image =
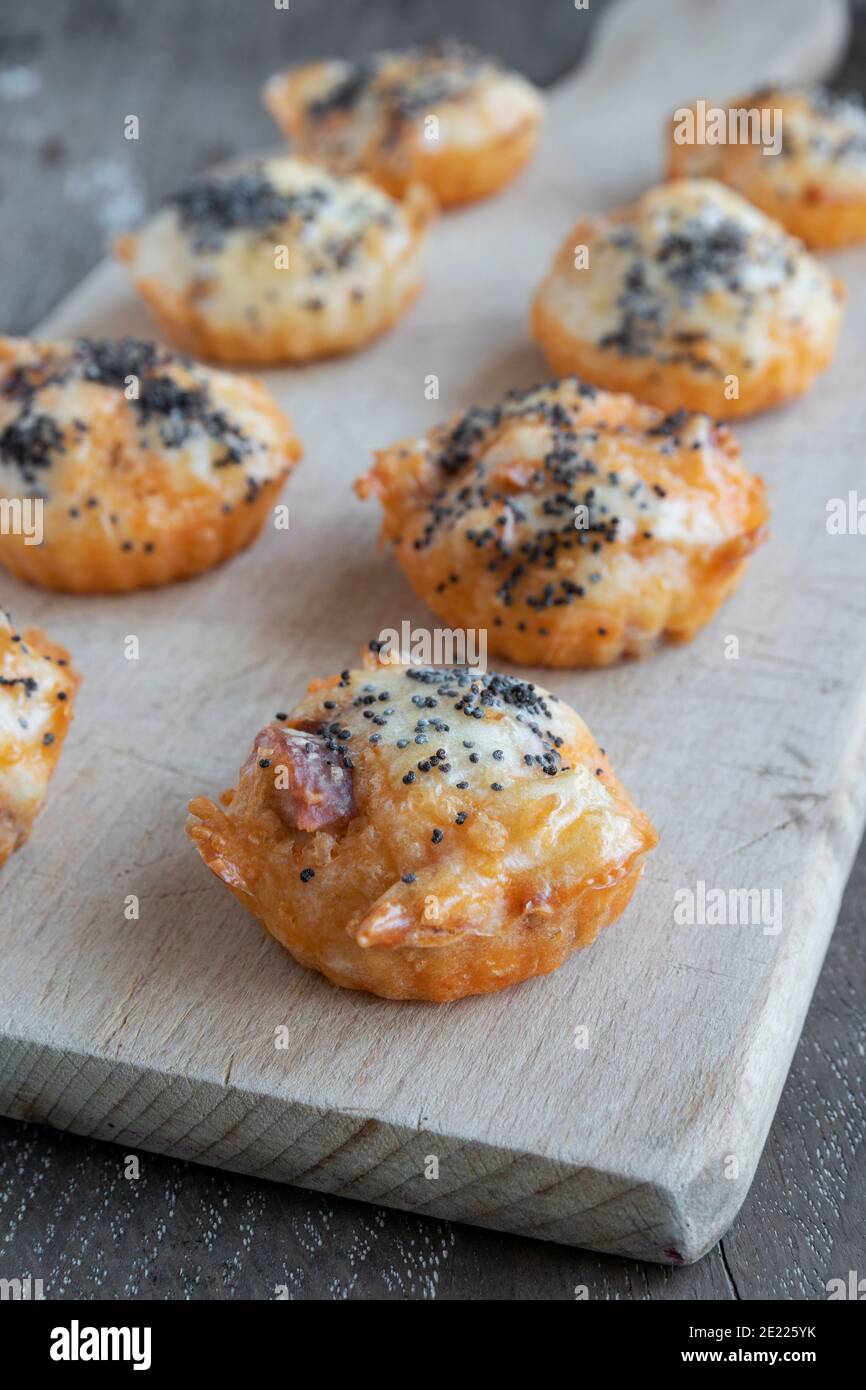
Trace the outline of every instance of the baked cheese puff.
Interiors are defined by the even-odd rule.
[[[626,391],[670,413],[681,408],[704,411],[723,420],[771,408],[807,389],[833,357],[841,319],[842,287],[783,228],[735,192],[712,180],[679,180],[652,189],[633,206],[611,216],[582,220],[571,230],[534,300],[531,329],[557,373],[576,373],[605,389]]]
[[[748,558],[766,535],[768,512],[763,483],[744,468],[736,440],[706,415],[681,412],[668,416],[623,394],[610,394],[570,378],[526,391],[513,391],[495,408],[472,408],[423,436],[405,440],[377,454],[373,467],[356,485],[362,497],[377,496],[384,510],[383,534],[415,590],[453,628],[486,631],[489,651],[514,662],[555,667],[605,666],[623,657],[640,657],[662,638],[684,642],[706,623],[741,580]]]
[[[167,334],[184,350],[207,359],[232,363],[293,363],[358,349],[392,325],[421,291],[424,244],[434,205],[430,193],[416,185],[398,201],[364,179],[335,177],[323,169],[298,159],[276,158],[192,184],[173,197],[141,231],[119,238],[116,253],[128,266],[136,287]]]
[[[264,89],[265,104],[297,152],[321,161],[340,173],[363,171],[391,194],[400,195],[413,183],[422,183],[447,207],[485,197],[509,182],[532,157],[544,108],[539,92],[523,77],[461,44],[445,41],[397,52],[383,52],[358,61],[336,60],[313,63],[275,75]]]
[[[722,143],[701,143],[687,138],[696,131],[692,124],[699,114],[696,107],[688,108],[688,119],[673,119],[669,129],[668,170],[670,178],[710,177],[731,186],[813,249],[837,247],[866,238],[866,112],[859,97],[842,97],[818,87],[802,89],[768,88],[739,98],[723,108]]]
[[[191,802],[188,832],[207,865],[295,959],[339,985],[389,998],[442,1001],[495,991],[559,967],[575,950],[588,944],[627,907],[657,834],[620,785],[585,724],[568,705],[533,682],[467,668],[383,664],[312,682],[307,696],[260,731],[232,789],[217,804],[202,795]]]
[[[17,577],[49,589],[102,593],[162,584],[199,573],[223,561],[258,535],[302,449],[290,425],[258,380],[211,370],[138,340],[81,340],[74,343],[0,339],[0,495],[18,507],[29,525],[0,533],[0,564]]]
[[[72,718],[74,702],[80,679],[72,668],[67,650],[49,640],[38,628],[17,632],[8,614],[0,608],[0,866],[29,839],[36,816],[40,810]]]

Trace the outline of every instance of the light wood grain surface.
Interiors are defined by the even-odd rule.
[[[186,994],[172,1000],[172,1007],[181,1006],[175,1013],[175,1021],[171,1028],[175,1036],[163,1038],[163,1047],[173,1046],[181,1049],[174,1054],[179,1057],[185,1048],[198,1044],[200,1056],[203,1042],[205,1054],[213,1064],[218,1061],[223,1070],[218,1079],[222,1083],[228,1070],[236,1086],[238,1081],[238,1058],[232,1050],[232,1044],[241,1043],[241,1053],[245,1042],[255,1038],[255,1034],[246,1036],[234,1034],[230,1030],[220,1036],[220,1022],[207,1016],[206,1000],[210,981],[220,978],[224,971],[237,968],[239,953],[246,959],[253,961],[252,985],[248,992],[250,1003],[244,1004],[243,998],[235,1001],[241,1014],[246,1007],[246,1015],[250,1016],[250,1005],[253,998],[261,999],[261,992],[255,986],[262,974],[273,972],[273,959],[267,954],[276,949],[263,942],[254,947],[250,935],[243,932],[243,923],[238,921],[238,915],[229,913],[232,920],[226,923],[227,930],[216,933],[223,939],[219,946],[199,968],[206,973],[195,979],[195,989],[189,989],[189,978],[187,973]],[[142,953],[137,969],[128,980],[134,985],[127,997],[122,993],[115,1002],[116,1010],[99,1025],[105,1029],[101,1034],[107,1052],[111,1055],[111,1044],[120,1050],[129,1038],[130,1024],[133,1032],[140,1034],[144,1022],[152,1023],[145,997],[148,989],[155,995],[171,987],[175,967],[179,962],[179,955],[196,935],[216,921],[215,914],[224,911],[212,898],[213,910],[210,905],[205,913],[198,912],[198,928],[191,922],[185,922],[177,933],[177,913],[173,914],[173,932],[169,935],[160,932],[154,953],[154,940],[135,943]],[[126,789],[128,793],[125,803],[133,816],[132,826],[139,844],[155,842],[154,836],[158,831],[138,803],[146,804],[153,795],[165,795],[165,776],[188,778],[195,771],[201,776],[208,775],[207,758],[213,758],[212,776],[219,782],[223,754],[219,747],[212,748],[209,753],[194,742],[184,745],[184,753],[189,756],[186,762],[180,757],[176,748],[168,762],[168,773],[164,761],[155,767],[137,770],[132,777],[123,765],[124,748],[118,756],[121,761],[119,781],[113,785],[106,783],[106,806]],[[769,967],[767,959],[748,962],[753,967],[763,968],[768,991],[771,985],[781,993],[786,1006],[784,1010],[776,1010],[773,1019],[773,1027],[778,1029],[777,1052],[789,1048],[793,1041],[791,1029],[795,1027],[798,999],[804,1002],[810,983],[809,978],[786,979],[784,971],[777,968],[775,962]],[[625,936],[626,924],[616,931],[622,935],[621,950],[606,961],[606,967],[611,973],[610,978],[615,979],[622,992],[615,1000],[608,990],[607,997],[609,1004],[615,1002],[623,1005],[625,1025],[618,1016],[616,1032],[602,1037],[610,1042],[608,1051],[614,1052],[622,1037],[621,1028],[629,1026],[628,1010],[630,999],[638,996],[644,983],[639,960],[632,959]],[[609,690],[605,690],[603,701],[597,692],[591,692],[585,679],[580,682],[581,693],[588,691],[588,700],[597,699],[595,710],[590,710],[586,698],[575,700],[601,732],[606,726],[601,722],[606,718],[610,721],[608,727],[616,730],[617,719],[626,720],[628,697],[627,684],[624,674],[614,677]],[[687,1001],[686,1013],[694,1009],[711,1011],[721,997],[729,1006],[731,994],[741,994],[745,1000],[750,996],[751,980],[741,953],[738,958],[738,968],[743,972],[736,976],[731,987],[720,986],[702,979],[680,997]],[[763,450],[769,464],[776,464],[780,481],[786,476],[783,471],[799,437],[805,429],[802,414],[797,422],[793,417],[784,417],[788,421],[786,434],[783,420],[777,419],[774,424],[775,455],[766,434],[762,435],[763,425],[754,427],[755,448]],[[543,1051],[543,1038],[557,1027],[561,1035],[563,1013],[560,1008],[560,1022],[551,1024],[549,1014],[544,1016],[537,1010],[533,1001],[529,1014],[536,1031],[531,1037],[519,1039],[529,1066],[518,1067],[520,1079],[527,1089],[544,1080],[538,1056],[539,1051]],[[522,1085],[515,1085],[512,1079],[504,1089],[502,1111],[499,1121],[502,1126],[499,1143],[509,1142],[501,1136],[511,1135],[515,1125],[528,1118],[538,1134],[537,1109],[533,1111],[533,1102],[527,1103]],[[137,1098],[140,1104],[139,1113],[145,1117],[143,1123],[151,1125],[147,1137],[149,1143],[176,1143],[179,1138],[185,1143],[196,1126],[189,1127],[189,1114],[181,1117],[181,1124],[186,1126],[185,1132],[178,1135],[176,1127],[169,1123],[154,1127],[149,1112],[156,1106],[156,1114],[162,1118],[156,1089],[152,1091],[143,1084]],[[717,699],[716,687],[720,676],[718,653],[707,646],[702,663],[700,658],[689,666],[689,680],[694,679],[697,671],[697,683],[693,697],[697,708],[711,707],[713,699]],[[156,854],[153,861],[148,865],[149,855],[137,864],[137,872],[148,868],[153,871],[154,881],[163,884],[168,880],[179,901],[181,894],[194,900],[199,886],[192,882],[192,875],[187,873],[189,861],[177,862],[177,883],[171,884],[173,865],[170,856]],[[834,726],[834,715],[824,716],[824,721],[815,730],[803,730],[798,727],[797,732],[820,742],[824,769],[830,778],[829,766],[840,766],[849,730],[844,727],[827,727],[828,723]],[[712,856],[728,845],[736,851],[744,827],[743,823],[737,823],[740,817],[735,813],[728,825],[722,817],[704,830],[711,842],[704,848],[697,849],[690,836],[689,849],[697,856],[705,856],[701,862],[712,862]],[[626,776],[639,788],[642,774],[641,767],[649,768],[650,773],[657,771],[657,765],[652,763],[652,756],[659,757],[669,751],[664,748],[645,749],[641,742],[641,731],[629,730],[630,737],[625,742],[634,745],[632,751],[618,760]],[[742,768],[723,756],[710,759],[707,764],[718,781],[716,794],[722,807],[727,796],[729,805],[735,805],[739,813],[740,803],[732,800],[743,785]],[[809,823],[810,796],[822,795],[810,783],[810,794],[794,803],[794,809],[787,808],[791,818],[783,829],[795,832],[797,836],[804,836],[813,849],[818,844],[814,823]],[[790,795],[791,785],[783,786],[786,779],[769,765],[762,781],[769,782],[771,787],[756,793],[750,788],[749,794],[756,797],[756,804],[748,810],[752,818],[765,814],[766,802],[760,799],[766,795],[771,803],[776,793],[781,800],[786,792]],[[587,991],[583,998],[576,998],[577,990],[570,988],[556,1000],[559,1006],[565,1000],[570,1009],[585,1009],[604,992],[604,980],[596,973],[595,979],[590,975],[581,975],[581,983]],[[336,1143],[339,1150],[338,1165],[348,1161],[348,1173],[352,1172],[351,1148],[358,1141],[352,1138],[359,1130],[355,1121],[346,1127],[345,1138],[342,1129],[336,1137],[327,1129],[327,1122],[323,1126],[324,1147],[330,1154]],[[780,704],[779,687],[787,678],[783,673],[780,677],[777,660],[774,668],[773,659],[761,669],[761,700],[774,704],[778,710]],[[793,573],[798,551],[788,549],[785,556],[780,555],[778,563],[783,567],[775,575],[777,597],[768,615],[765,611],[763,618],[779,615],[779,595],[783,595]],[[705,948],[699,943],[689,943],[683,971],[687,978],[692,974],[699,976],[701,971],[712,971],[714,962],[711,952],[706,958],[701,954]],[[648,722],[652,727],[661,727],[664,723],[666,700],[663,683],[653,692],[651,675],[646,707]],[[343,547],[343,530],[339,531],[341,548],[348,549],[348,562],[352,560],[353,548],[357,551],[357,573],[363,572],[362,550],[369,545],[372,520],[359,520],[358,525],[363,528],[363,534],[346,542],[348,547]],[[336,635],[316,633],[307,636],[308,648],[300,654],[305,665],[317,661],[326,662],[329,652],[317,648],[316,644],[336,642]],[[363,1041],[358,1045],[355,1035],[358,1030],[359,1014],[356,1010],[348,1032],[344,1026],[341,1036],[346,1038],[350,1054],[347,1071],[357,1067],[359,1061],[363,1063]],[[230,1122],[227,1127],[222,1116],[219,1121],[220,1143],[226,1127],[234,1132],[238,1149],[243,1151],[244,1143],[241,1139],[248,1116],[239,1110],[232,1111],[229,1104]],[[625,184],[639,176],[637,162],[645,156],[637,147],[631,157],[636,162],[630,167],[625,156],[611,176]],[[821,685],[826,679],[823,672],[810,671],[808,661],[801,661],[798,669],[798,679],[806,684],[813,683],[811,688],[832,697],[832,687],[824,692]],[[220,612],[230,612],[234,600],[231,589],[221,592],[214,591],[212,608],[204,610],[206,616],[212,614],[215,622]],[[263,679],[265,690],[275,687],[280,666],[278,655],[274,654],[256,674],[256,679]],[[363,1028],[369,1030],[371,1020],[377,1031],[377,1040],[382,1037],[383,1020],[375,1015],[384,1005],[361,1005],[360,1020]],[[380,1167],[385,1167],[394,1160],[388,1151],[394,1147],[390,1142],[390,1134],[386,1126],[383,1131],[371,1137],[381,1146],[379,1150],[382,1160]],[[737,726],[732,716],[729,726],[719,730],[719,747],[725,750],[736,747]],[[815,919],[829,920],[826,900],[821,904],[816,893],[812,920],[803,914],[803,932],[814,927]],[[327,1173],[300,1170],[299,1174],[296,1170],[291,1174],[315,1185],[321,1180],[325,1184],[331,1184],[334,1178]],[[625,1077],[621,1094],[623,1102],[627,1102],[629,1085],[633,1086],[636,1097],[646,1079],[646,1073]],[[67,1123],[76,1117],[69,1112],[68,1098],[57,1095],[57,1112],[50,1117],[61,1123]],[[47,1093],[42,1082],[49,1079],[41,1074],[40,1063],[37,1058],[30,1082],[34,1093],[44,1098]],[[200,1147],[203,1138],[206,1151],[211,1120],[209,1113],[203,1113],[198,1116],[200,1133],[195,1136],[195,1141]],[[852,816],[856,816],[856,809],[840,807],[838,813],[843,839],[846,832],[850,835]],[[521,358],[506,364],[510,377],[508,384],[512,384],[514,374],[529,371],[533,363]],[[814,872],[826,889],[834,871],[832,862],[828,859],[827,864],[820,863]],[[104,1087],[103,1095],[111,1099],[112,1085],[111,1077],[92,1071],[93,1085]],[[161,640],[160,621],[154,605],[153,628],[144,628],[156,647]],[[230,695],[233,703],[241,702],[248,708],[255,703],[255,694],[250,695],[247,682],[242,697],[236,692]],[[108,949],[108,957],[100,963],[111,973],[113,942],[100,939],[100,946]],[[140,715],[143,711],[135,705],[132,691],[117,690],[118,699],[129,705],[128,695],[132,700],[130,707]],[[311,1047],[316,1041],[321,1048],[321,1037],[332,1036],[335,1021],[331,1015],[326,1015],[331,1027],[321,1029],[321,1034],[311,1041]],[[734,1000],[734,1009],[727,1008],[728,1021],[733,1024],[735,1036],[740,1037],[736,1007],[739,1001]],[[418,1040],[426,1059],[429,1050],[429,1034],[425,1032],[419,1028]],[[63,1017],[62,1000],[57,1000],[57,1010],[52,1005],[52,1013],[56,1014],[58,1021],[69,1027],[69,1016]],[[308,493],[298,497],[297,506],[313,508],[316,498]],[[175,599],[174,621],[171,625],[175,631],[183,616],[181,602]],[[130,966],[129,940],[127,935],[122,942],[124,970]],[[497,1039],[495,1028],[492,1037],[485,1028],[485,1040],[490,1056]],[[451,250],[444,238],[439,248],[446,265],[451,257]],[[661,1185],[670,1182],[670,1167],[662,1165],[659,1169]],[[819,634],[826,641],[826,633],[810,635],[807,630],[803,646],[806,652]],[[303,977],[305,991],[312,988],[318,1003],[321,987],[317,985],[311,986],[307,977]],[[763,1045],[766,1038],[749,1039],[759,1053],[766,1055]],[[843,843],[836,848],[836,873],[840,859],[844,859],[846,848]],[[353,440],[350,435],[346,445],[354,455],[361,442]],[[49,953],[53,946],[46,938],[47,934],[42,931],[43,941],[36,954],[44,947]],[[682,857],[679,863],[674,862],[675,869],[680,872],[680,878],[674,876],[669,882],[682,882]],[[818,964],[814,951],[807,951],[806,955],[797,954],[796,958],[799,962],[808,956]],[[684,849],[675,842],[671,850],[671,854],[683,856]],[[640,931],[641,923],[631,918],[627,929]],[[824,491],[815,494],[819,498],[825,496],[829,482],[825,476],[821,481]],[[364,1195],[382,1198],[381,1185]],[[665,657],[666,668],[659,664],[659,671],[666,669],[672,674],[675,666]],[[689,823],[687,801],[682,809],[683,825]],[[615,752],[617,745],[616,737],[612,733],[607,744]],[[759,1096],[756,1102],[757,1108],[766,1107],[767,1097]],[[477,1168],[470,1175],[475,1189],[479,1186]],[[97,857],[104,851],[97,845],[90,848],[90,854]],[[852,645],[846,657],[854,661],[859,658]],[[210,694],[204,695],[204,715],[208,715]],[[750,1054],[741,1051],[736,1060],[742,1074],[742,1058]],[[361,1133],[362,1145],[371,1139],[370,1130]],[[374,630],[382,625],[382,619],[371,612],[371,619],[375,617]],[[500,1013],[493,1021],[500,1026],[507,1015]],[[537,1069],[534,1078],[530,1069],[534,1052]],[[117,1083],[123,1079],[115,1067],[111,1074]],[[197,904],[193,901],[189,904],[191,918],[197,911]],[[746,625],[733,630],[752,632],[747,623],[751,620],[751,612]],[[351,1086],[348,1080],[344,1103],[353,1098],[349,1093]],[[266,612],[262,619],[267,623],[276,613]],[[664,1138],[659,1124],[657,1143],[663,1144]],[[661,893],[664,880],[660,876],[655,886]],[[537,991],[549,988],[545,984],[528,987]],[[754,632],[759,634],[763,629],[756,618]],[[470,343],[467,350],[477,354],[477,344]],[[154,720],[157,724],[161,711],[157,709],[152,712]],[[794,779],[793,790],[802,794],[802,788]],[[494,389],[498,383],[490,380],[486,384],[488,390]],[[331,664],[342,664],[342,656],[331,659]],[[106,890],[109,902],[113,889],[112,885],[107,885]],[[784,650],[786,638],[784,633],[778,638]],[[762,726],[768,736],[771,726],[766,721]],[[86,644],[88,634],[82,630],[80,639]],[[360,1107],[343,1104],[347,1112]],[[602,1200],[608,1200],[609,1192],[605,1191],[600,1194]],[[391,359],[390,366],[397,370],[400,364]],[[251,645],[249,656],[253,659],[257,654]],[[397,603],[412,603],[401,596]],[[653,1132],[649,1123],[646,1128],[651,1139]],[[83,876],[86,872],[86,864],[82,864],[80,871]],[[179,943],[173,938],[179,934],[184,938]],[[108,760],[116,755],[105,750]],[[241,1055],[240,1063],[242,1070],[246,1059]],[[405,1153],[397,1164],[407,1162]],[[424,1113],[422,1109],[417,1117],[411,1117],[415,1122]],[[246,557],[240,564],[246,564],[253,557]],[[238,737],[245,737],[246,730],[238,732]],[[352,1049],[361,1046],[362,1052],[355,1053]],[[594,1113],[599,1114],[599,1107],[596,1100]],[[824,403],[829,411],[833,400]],[[670,1088],[676,1091],[675,1076]],[[519,992],[521,998],[528,994],[527,990]],[[797,546],[801,551],[803,542],[797,540]],[[691,952],[697,953],[692,959],[687,959]],[[494,1203],[500,1192],[494,1191]],[[411,611],[414,617],[414,610],[407,608],[407,617]],[[257,1134],[252,1142],[260,1143]],[[346,641],[352,636],[347,629]],[[769,470],[762,462],[762,466],[769,475]],[[212,892],[209,885],[205,885],[206,891]],[[647,912],[651,915],[652,909],[647,905]],[[804,746],[802,742],[798,745],[801,752]],[[781,424],[782,428],[781,439],[778,432]],[[719,1058],[721,1064],[729,1059]],[[618,1127],[613,1123],[611,1133]],[[82,615],[82,629],[86,626]],[[624,721],[621,726],[624,732],[626,725]],[[290,500],[295,501],[294,490]],[[555,1093],[551,1090],[546,1093],[551,1096]],[[478,1215],[477,1206],[472,1215]],[[228,583],[228,570],[224,582]],[[144,818],[135,820],[136,814]],[[657,906],[661,901],[660,897],[656,899]],[[254,1113],[255,1107],[251,1107],[250,1114]],[[436,1205],[428,1204],[433,1211]],[[311,493],[313,481],[309,480]],[[27,950],[32,951],[32,941]],[[741,1017],[749,1016],[747,1010]],[[812,903],[806,904],[812,911]],[[370,1058],[375,1054],[368,1050]],[[241,669],[244,665],[242,652]],[[402,396],[408,393],[397,391]],[[187,593],[193,592],[191,585]],[[801,806],[805,801],[805,812]],[[650,774],[649,781],[655,780]],[[783,857],[789,853],[785,849]],[[52,941],[56,945],[56,935]],[[359,1001],[354,1001],[356,1009]],[[225,1110],[226,1099],[222,1103]],[[467,1113],[470,1104],[467,1100]],[[721,988],[723,994],[716,992]]]

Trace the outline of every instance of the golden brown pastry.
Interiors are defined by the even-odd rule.
[[[40,810],[72,718],[74,702],[80,678],[71,667],[68,651],[49,640],[39,628],[16,632],[9,616],[0,608],[0,866],[29,838],[36,815]]]
[[[582,219],[569,233],[533,304],[532,331],[557,373],[574,372],[606,389],[624,390],[669,412],[683,407],[726,419],[762,411],[804,391],[832,359],[841,320],[842,287],[781,227],[730,189],[710,180],[682,180],[651,189],[638,203],[608,218]]]
[[[16,576],[46,588],[86,592],[124,590],[163,583],[196,574],[219,563],[255,539],[302,449],[289,423],[257,380],[210,370],[149,343],[132,340],[81,340],[75,343],[0,339],[0,496],[40,508],[42,536],[38,545],[21,532],[0,534],[0,564]]]
[[[321,168],[297,159],[278,158],[202,181],[178,193],[139,233],[118,239],[117,253],[128,265],[137,288],[167,333],[181,348],[202,357],[230,363],[299,362],[359,348],[389,327],[416,297],[422,286],[422,256],[434,200],[421,186],[410,187],[399,202],[361,178],[336,178]]]
[[[384,509],[383,533],[417,593],[453,628],[486,629],[489,651],[516,662],[558,667],[607,665],[623,656],[640,656],[661,637],[688,641],[740,582],[748,556],[765,537],[768,512],[762,482],[741,465],[739,447],[727,429],[700,413],[666,416],[656,409],[569,378],[527,391],[513,391],[494,409],[473,408],[420,438],[407,439],[377,454],[375,465],[356,485],[362,497],[377,495]]]
[[[444,207],[488,196],[513,178],[532,156],[543,111],[541,96],[526,79],[465,46],[447,41],[398,52],[383,52],[358,61],[335,60],[310,64],[275,75],[263,91],[266,106],[299,153],[321,161],[340,173],[364,171],[388,192],[399,195],[414,181],[426,185]]]
[[[208,866],[298,961],[343,986],[388,997],[443,1001],[496,990],[555,969],[624,911],[657,834],[622,788],[582,720],[555,695],[514,677],[455,668],[382,665],[312,682],[308,696],[259,732],[234,789],[223,794],[221,807],[203,796],[191,801],[188,832]]]
[[[836,247],[866,238],[866,112],[859,97],[842,97],[821,88],[789,89],[772,87],[744,96],[719,109],[725,113],[725,133],[730,134],[732,110],[737,121],[734,132],[752,136],[719,143],[687,143],[691,125],[680,118],[672,120],[669,130],[669,177],[707,177],[716,179],[740,191],[753,204],[784,225],[789,232],[816,249]],[[763,153],[773,146],[756,139],[762,121],[769,140],[781,142],[777,153]]]

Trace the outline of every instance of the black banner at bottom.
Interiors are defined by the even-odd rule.
[[[132,1373],[254,1374],[265,1367],[282,1364],[287,1374],[309,1374],[309,1357],[321,1343],[322,1324],[307,1304],[303,1312],[286,1302],[32,1302],[12,1300],[0,1305],[7,1344],[32,1371],[92,1374],[101,1367]],[[603,1353],[606,1370],[667,1373],[673,1367],[757,1365],[773,1369],[791,1364],[820,1367],[824,1374],[850,1364],[860,1317],[836,1305],[844,1299],[822,1302],[580,1301],[554,1318],[558,1332],[590,1336],[596,1355]],[[485,1329],[482,1322],[465,1341],[467,1329],[460,1329],[462,1348],[478,1345],[478,1361],[488,1372],[498,1346],[509,1358],[516,1349],[511,1336],[503,1340],[501,1324]],[[327,1341],[327,1371],[332,1375],[342,1345],[355,1370],[359,1345],[371,1346],[370,1310],[365,1313],[364,1340]],[[334,1312],[334,1330],[353,1324],[350,1308]],[[429,1336],[427,1317],[423,1324],[403,1324],[407,1337],[416,1329]],[[399,1324],[392,1321],[388,1332],[400,1334]]]

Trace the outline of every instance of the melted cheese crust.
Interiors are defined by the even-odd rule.
[[[631,389],[636,395],[666,409],[685,405],[725,418],[763,408],[803,388],[831,357],[839,327],[841,291],[825,269],[778,225],[736,193],[711,180],[683,180],[651,189],[636,205],[612,217],[579,222],[566,239],[534,302],[533,331],[558,371],[576,370],[602,386]],[[575,268],[577,247],[585,247],[588,266]]]
[[[66,650],[50,641],[39,629],[29,629],[21,634],[15,630],[8,615],[0,609],[0,865],[27,840],[46,793],[48,783],[58,759],[72,717],[74,701],[80,679],[71,668]]]
[[[454,627],[486,629],[490,651],[516,661],[561,666],[607,664],[625,655],[640,656],[663,634],[674,640],[689,639],[740,580],[746,558],[765,536],[768,513],[762,482],[744,469],[733,437],[703,414],[666,416],[625,396],[603,393],[572,378],[524,392],[513,392],[494,410],[473,409],[421,438],[405,440],[376,455],[375,466],[357,484],[362,496],[377,495],[384,508],[383,532],[417,592]]]
[[[261,362],[299,360],[356,348],[392,323],[420,290],[424,235],[432,214],[432,200],[421,188],[410,189],[402,204],[362,179],[340,179],[303,160],[286,158],[264,161],[182,191],[135,236],[120,238],[117,252],[129,265],[137,287],[177,342],[188,349],[217,360]]]
[[[0,497],[27,500],[42,506],[42,543],[30,544],[22,534],[0,534],[0,562],[13,573],[47,587],[85,590],[127,588],[163,582],[207,569],[253,538],[302,451],[290,425],[257,380],[213,371],[137,340],[41,343],[0,339]]]
[[[860,102],[815,89],[769,89],[735,99],[720,109],[780,113],[782,142],[779,153],[764,155],[761,143],[678,144],[675,138],[676,123],[672,121],[669,133],[669,176],[714,178],[734,188],[813,247],[837,246],[866,237],[866,112]]]
[[[338,60],[310,64],[275,75],[264,88],[264,102],[297,150],[341,173],[364,171],[390,191],[399,192],[414,180],[427,184],[444,206],[488,195],[515,174],[531,154],[544,107],[539,93],[525,78],[462,46],[435,45],[402,53],[384,52],[356,63]]]
[[[584,723],[568,706],[538,686],[493,673],[396,665],[353,671],[311,685],[310,694],[287,716],[283,727],[300,728],[325,741],[335,764],[351,770],[356,811],[346,829],[302,832],[281,818],[275,794],[281,768],[266,757],[267,728],[241,772],[237,789],[224,795],[225,812],[203,797],[192,802],[189,832],[207,863],[295,957],[340,984],[398,998],[450,999],[497,989],[555,967],[623,910],[640,874],[644,856],[657,840],[654,830],[617,781]]]

